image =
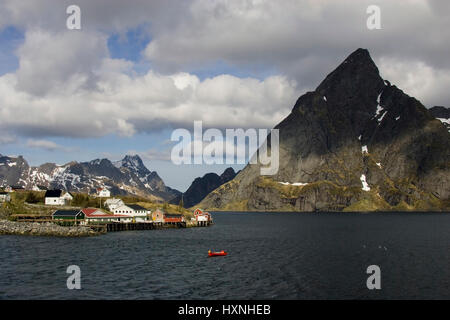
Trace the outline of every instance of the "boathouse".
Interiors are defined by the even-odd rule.
[[[178,214],[164,213],[164,222],[167,223],[178,223],[185,222],[184,216],[182,214]]]
[[[110,198],[112,199],[107,199],[104,203],[104,205],[110,210],[108,211],[114,212],[115,209],[125,204],[124,203],[121,199],[114,198]]]
[[[152,221],[155,222],[161,223],[164,222],[164,213],[159,209],[157,209],[153,211],[151,215],[152,217]]]
[[[120,215],[110,214],[106,213],[99,209],[93,208],[85,208],[81,210],[84,214],[85,216],[85,221],[87,224],[90,223],[96,223],[117,222],[132,222],[132,217],[125,215]]]
[[[54,220],[73,221],[79,221],[84,220],[85,216],[85,214],[81,211],[83,210],[56,210],[56,211],[52,213],[52,219]]]
[[[210,222],[212,221],[211,214],[208,212],[200,210],[202,209],[197,208],[194,212],[194,217],[197,222]]]
[[[141,206],[134,204],[125,204],[121,206],[120,206],[113,210],[114,215],[125,215],[131,217],[132,217],[132,222],[140,222],[149,221],[148,216],[150,215],[151,211]]]

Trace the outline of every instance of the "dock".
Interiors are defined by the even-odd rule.
[[[12,215],[17,222],[54,223],[61,225],[71,226],[76,225],[83,225],[89,227],[95,231],[103,233],[112,232],[126,231],[149,230],[173,228],[188,228],[186,221],[176,221],[178,222],[170,221],[157,221],[135,222],[116,222],[94,223],[87,223],[83,220],[62,221],[54,220],[51,216],[23,214]],[[189,226],[196,227],[207,227],[213,225],[212,219],[207,221],[195,221]]]

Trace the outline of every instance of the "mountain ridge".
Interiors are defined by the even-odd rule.
[[[209,193],[235,177],[237,173],[235,172],[233,168],[229,167],[219,176],[218,174],[214,173],[207,173],[201,177],[197,177],[191,184],[187,190],[182,194],[174,198],[171,202],[173,204],[179,204],[183,196],[183,207],[188,208],[193,207],[206,197]]]
[[[319,84],[316,90],[308,92],[298,98],[290,114],[274,127],[279,130],[280,142],[280,164],[278,173],[273,176],[259,176],[260,165],[248,165],[232,180],[210,193],[199,205],[210,210],[318,211],[427,210],[449,209],[450,149],[450,136],[444,125],[439,121],[416,99],[409,96],[388,81],[381,78],[377,67],[366,49],[358,49],[349,56]]]
[[[83,162],[72,161],[62,165],[58,165],[54,163],[45,163],[39,166],[35,167],[30,166],[22,156],[14,157],[0,156],[0,186],[16,185],[31,189],[41,186],[49,188],[58,188],[70,191],[91,193],[95,193],[97,188],[108,188],[113,195],[126,194],[131,194],[141,196],[151,196],[155,200],[167,201],[177,196],[180,192],[166,186],[163,181],[156,172],[148,170],[138,155],[127,155],[121,160],[113,162],[105,158]]]

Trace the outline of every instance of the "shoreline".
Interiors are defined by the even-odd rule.
[[[70,226],[62,226],[52,222],[46,222],[42,223],[21,221],[22,222],[8,220],[4,219],[0,219],[0,235],[10,235],[33,236],[67,237],[82,237],[99,236],[113,231],[108,231],[102,228],[100,229],[95,226],[84,225]],[[155,230],[168,229],[192,228],[203,227],[188,222],[185,227],[181,227],[174,225],[165,225],[156,227]],[[129,230],[120,230],[125,231],[141,230],[139,229],[133,229]]]
[[[105,233],[102,232],[94,231],[93,229],[87,226],[62,226],[49,222],[42,223],[32,222],[19,222],[6,220],[2,219],[0,222],[0,235],[17,235],[40,236],[69,237],[80,237],[97,236]]]
[[[271,210],[262,211],[254,210],[249,210],[245,211],[241,210],[214,210],[212,209],[208,212],[215,213],[275,213],[282,214],[286,213],[305,214],[364,214],[389,213],[398,214],[398,213],[402,214],[413,213],[430,214],[434,213],[445,214],[449,214],[450,212],[445,210],[439,211],[415,211],[411,210],[405,211],[399,211],[387,210],[383,211],[379,210],[367,211],[287,211],[279,210],[281,211]]]

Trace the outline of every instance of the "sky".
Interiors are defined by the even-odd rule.
[[[72,161],[87,161],[98,158],[121,159],[127,154],[139,154],[148,168],[157,171],[168,186],[184,191],[196,177],[209,172],[221,173],[228,165],[175,165],[170,159],[172,131],[178,128],[192,130],[194,121],[201,120],[204,128],[271,128],[288,115],[298,97],[307,91],[314,90],[325,76],[357,48],[367,48],[380,70],[381,76],[421,101],[425,106],[450,105],[450,21],[450,2],[445,0],[360,1],[346,0],[230,0],[152,0],[72,0],[68,1],[50,0],[23,1],[1,0],[0,5],[0,155],[23,155],[32,166],[52,162],[63,164]],[[81,11],[81,29],[69,30],[65,24],[69,16],[65,11],[69,5],[77,5]],[[366,11],[369,5],[379,5],[381,29],[368,30],[366,22],[370,15]],[[241,169],[243,164],[235,164],[235,170]]]

